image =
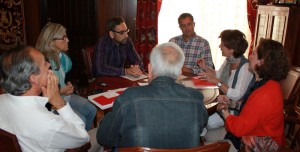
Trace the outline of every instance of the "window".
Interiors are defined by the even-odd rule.
[[[251,36],[248,24],[247,15],[247,1],[243,0],[182,0],[178,1],[170,0],[163,0],[158,20],[158,43],[168,42],[170,38],[182,34],[177,21],[180,14],[186,12],[190,13],[193,15],[195,23],[195,30],[196,34],[206,39],[210,44],[214,64],[216,69],[219,69],[225,58],[223,57],[219,48],[220,40],[218,37],[221,32],[226,29],[237,29],[241,31],[246,35],[249,45],[250,45]],[[246,59],[248,56],[248,50],[245,54]]]

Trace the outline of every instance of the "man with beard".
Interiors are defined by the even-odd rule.
[[[128,29],[124,20],[122,17],[114,17],[108,21],[107,28],[108,26],[108,35],[103,36],[99,41],[94,51],[93,60],[93,73],[96,78],[103,75],[113,76],[130,75],[136,77],[142,75],[142,62],[134,47],[132,40],[128,36],[129,29]]]

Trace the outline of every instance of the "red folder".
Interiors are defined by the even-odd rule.
[[[98,94],[90,96],[89,95],[89,100],[99,107],[100,109],[104,110],[109,108],[113,106],[113,103],[118,96],[124,92],[125,91],[119,91],[115,92],[119,95],[112,97],[110,98],[108,98],[101,94],[104,94],[102,93]]]
[[[105,96],[100,96],[93,99],[98,103],[103,106],[106,105],[113,103],[114,101],[117,97],[118,96],[110,98],[106,98]]]
[[[201,79],[197,77],[193,77],[192,80],[193,83],[196,88],[217,88],[216,84],[215,84],[204,79]]]

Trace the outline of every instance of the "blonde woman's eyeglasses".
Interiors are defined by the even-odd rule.
[[[58,38],[53,38],[53,40],[67,40],[68,38],[68,36],[66,35],[62,36],[64,37]]]

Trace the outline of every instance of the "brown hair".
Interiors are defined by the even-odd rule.
[[[236,59],[237,58],[243,55],[248,47],[248,43],[245,36],[241,31],[237,30],[226,30],[222,31],[219,37],[224,44],[227,48],[232,49],[234,50],[233,55]]]
[[[183,13],[179,16],[178,21],[179,26],[180,25],[180,21],[181,19],[185,19],[186,17],[190,17],[194,23],[194,19],[193,16],[189,13]]]
[[[108,31],[114,31],[116,26],[121,24],[122,23],[126,22],[125,21],[121,16],[117,16],[119,17],[115,17],[110,19],[109,20],[107,24]]]
[[[255,69],[260,78],[266,79],[267,80],[271,79],[272,80],[279,81],[283,79],[287,76],[289,69],[289,63],[288,58],[282,44],[276,41],[269,39],[265,39],[261,38],[258,46],[257,47],[257,51],[258,59],[263,59],[264,63],[260,66],[255,67]]]

